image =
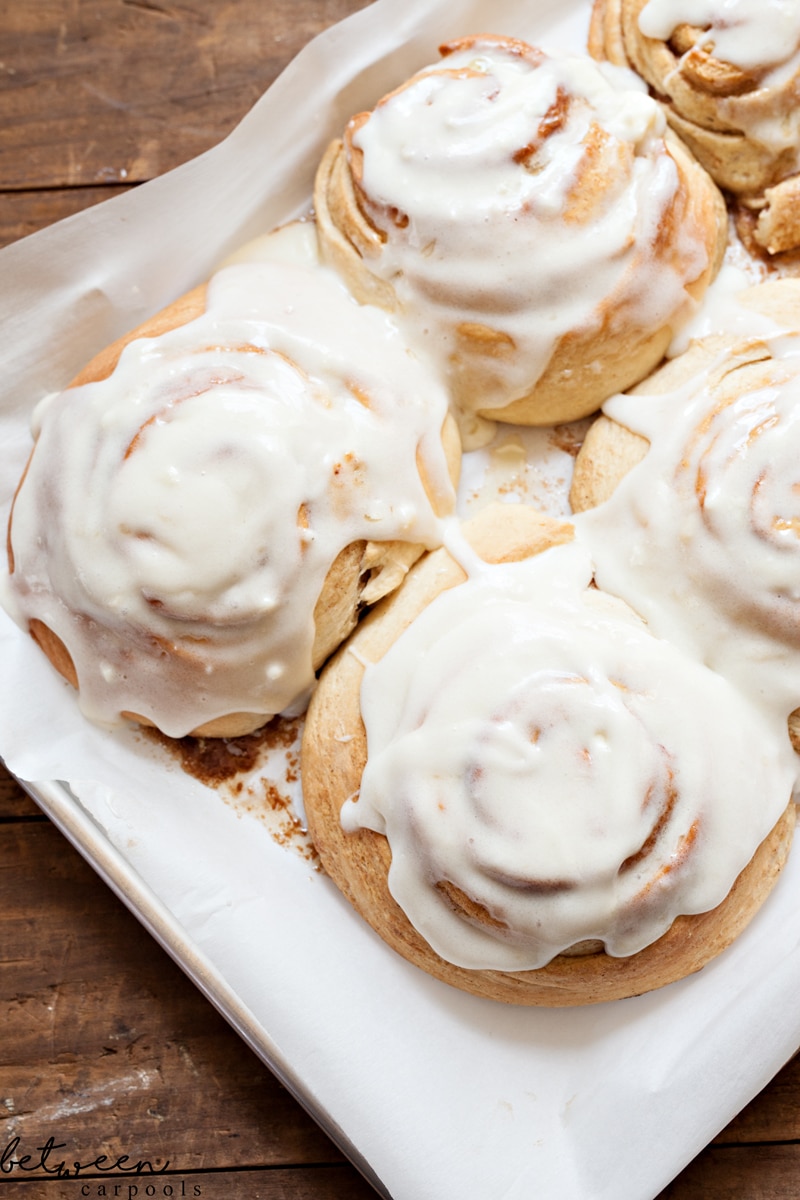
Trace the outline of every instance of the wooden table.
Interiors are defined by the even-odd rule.
[[[143,1159],[171,1172],[158,1178],[158,1195],[306,1200],[365,1199],[375,1193],[0,766],[0,1109],[0,1150],[8,1147],[1,1176],[4,1200],[129,1194],[130,1179],[95,1177],[86,1192],[78,1181],[26,1182],[9,1161],[52,1140],[51,1166],[63,1158],[89,1163],[106,1154],[106,1168],[127,1154],[129,1166]],[[365,0],[57,0],[0,0],[0,244],[4,244],[167,170],[206,149],[226,134],[309,37],[365,4]],[[775,1200],[800,1196],[800,1059],[796,1059],[662,1194],[672,1200]]]

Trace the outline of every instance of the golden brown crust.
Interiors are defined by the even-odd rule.
[[[544,373],[526,393],[503,406],[481,409],[480,397],[497,386],[498,366],[516,354],[515,342],[503,329],[467,320],[455,327],[458,349],[453,362],[452,390],[457,404],[492,420],[529,425],[546,425],[580,419],[595,411],[607,396],[632,386],[650,372],[662,358],[675,332],[671,323],[642,330],[629,312],[623,313],[614,294],[603,306],[596,326],[571,331],[561,338]],[[339,272],[354,296],[362,303],[373,303],[391,312],[399,309],[394,289],[372,269],[401,216],[391,211],[368,215],[360,168],[360,153],[353,146],[353,133],[370,115],[362,112],[352,120],[343,138],[330,143],[316,175],[314,200],[321,257]],[[675,137],[668,138],[667,147],[678,169],[680,185],[665,218],[655,251],[660,261],[672,264],[681,276],[679,229],[695,228],[703,232],[708,265],[686,289],[695,300],[701,297],[721,266],[727,241],[728,219],[724,201],[709,177]],[[580,223],[590,220],[595,206],[601,202],[620,149],[595,124],[590,131],[580,179],[573,188],[564,220]],[[523,47],[534,57],[542,54],[511,39],[492,38],[497,43]],[[602,361],[602,376],[598,377],[597,362]],[[455,45],[472,44],[474,37]]]
[[[377,661],[424,608],[445,589],[458,585],[466,576],[444,549],[430,553],[413,569],[402,589],[375,609],[326,667],[311,703],[305,727],[301,764],[307,824],[325,870],[358,912],[394,950],[432,976],[475,995],[512,1004],[558,1006],[584,1005],[644,993],[697,971],[730,944],[744,928],[770,892],[787,857],[794,827],[795,809],[792,802],[738,879],[724,902],[710,913],[678,918],[663,937],[637,955],[617,959],[590,947],[582,947],[583,953],[558,955],[548,966],[535,971],[510,972],[462,969],[441,959],[411,925],[390,894],[387,881],[391,855],[386,838],[366,829],[345,833],[338,818],[343,801],[358,791],[366,757],[366,737],[358,703],[364,661]],[[492,511],[482,513],[469,533],[476,549],[489,561],[512,561],[572,537],[571,525],[511,505],[515,524],[501,533]]]
[[[62,640],[43,622],[34,618],[29,623],[29,631],[31,636],[62,677],[74,687],[78,689],[78,678],[73,660]]]
[[[575,462],[569,495],[572,512],[579,513],[595,507],[610,498],[621,480],[646,454],[649,444],[646,438],[634,433],[602,413],[595,420],[588,431]]]
[[[757,204],[758,214],[754,237],[757,243],[770,255],[782,254],[800,247],[800,176],[795,175],[774,186],[766,188],[764,192],[763,204]]]
[[[792,109],[796,103],[797,76],[784,78],[776,85],[764,79],[764,72],[745,70],[717,58],[701,42],[702,29],[680,24],[667,42],[647,37],[639,31],[638,18],[648,0],[595,0],[590,23],[589,52],[596,58],[634,69],[647,83],[661,102],[671,127],[721,188],[728,190],[761,213],[754,235],[756,242],[770,254],[780,253],[800,245],[800,225],[796,213],[797,183],[797,148],[791,144],[775,150],[758,139],[757,126]]]
[[[202,284],[190,291],[100,351],[81,369],[68,386],[75,387],[105,379],[113,373],[122,352],[127,345],[140,338],[152,338],[191,322],[205,312],[206,300],[206,285]]]
[[[314,191],[314,208],[321,260],[336,270],[347,285],[352,295],[361,303],[369,303],[388,311],[394,311],[396,306],[394,289],[370,271],[366,264],[367,257],[380,252],[381,238],[363,218],[353,186],[352,177],[348,169],[342,139],[335,139],[328,146],[316,173]]]

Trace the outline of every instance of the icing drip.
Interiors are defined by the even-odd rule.
[[[432,547],[440,541],[438,513],[452,506],[453,496],[441,442],[446,395],[410,352],[387,314],[356,304],[333,274],[306,263],[252,261],[225,267],[210,282],[205,314],[176,330],[128,344],[110,378],[71,389],[49,401],[37,416],[38,440],[13,510],[10,602],[19,622],[41,621],[63,641],[76,665],[82,709],[97,722],[114,723],[124,711],[146,716],[168,734],[181,735],[220,715],[241,711],[272,715],[303,703],[313,683],[314,608],[329,569],[340,551],[355,541],[399,539]]]
[[[700,45],[713,46],[714,57],[745,69],[763,69],[776,67],[796,55],[800,44],[800,9],[794,0],[648,0],[639,16],[639,28],[645,36],[667,41],[679,25],[686,24],[706,31]]]
[[[675,229],[668,218],[679,187],[678,171],[664,144],[665,119],[659,107],[630,74],[577,56],[549,57],[527,46],[524,52],[479,39],[467,49],[457,49],[386,97],[365,120],[350,124],[350,156],[363,212],[381,233],[380,253],[369,261],[370,269],[392,284],[408,325],[459,394],[459,359],[467,345],[483,347],[491,362],[491,376],[470,404],[484,412],[525,394],[544,372],[560,339],[573,330],[602,328],[657,329],[688,314],[687,284],[699,278],[709,262],[704,240],[688,216]],[[665,221],[672,228],[670,254],[656,252]]]
[[[386,835],[393,851],[388,887],[411,921],[440,956],[464,968],[518,970],[541,967],[559,952],[587,940],[600,940],[611,955],[630,955],[660,937],[677,915],[715,908],[783,810],[791,792],[794,769],[787,738],[725,680],[651,633],[627,605],[590,587],[592,564],[585,551],[574,543],[511,566],[479,568],[464,583],[439,595],[378,662],[366,668],[361,695],[369,754],[359,797],[345,803],[341,817],[346,830],[365,827]]]
[[[660,636],[668,637],[731,679],[750,695],[763,697],[783,720],[798,704],[797,672],[800,665],[800,472],[797,467],[800,432],[800,337],[788,334],[741,342],[721,353],[676,390],[654,396],[616,397],[604,407],[608,415],[652,442],[645,459],[622,480],[608,502],[576,519],[577,534],[595,557],[598,585],[626,598]]]

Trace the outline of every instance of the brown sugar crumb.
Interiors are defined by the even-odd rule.
[[[758,213],[742,204],[733,204],[733,222],[736,234],[744,249],[754,262],[758,264],[766,275],[777,275],[793,277],[800,276],[800,249],[789,250],[771,255],[756,241],[755,233],[758,222]]]
[[[550,441],[553,449],[563,452],[573,458],[576,457],[583,443],[589,422],[583,420],[568,424],[558,425],[553,428],[550,434]]]
[[[254,733],[236,738],[209,738],[188,736],[181,738],[169,738],[156,730],[148,729],[144,731],[146,736],[166,749],[186,773],[210,787],[214,787],[240,774],[253,770],[263,753],[263,740],[268,727]]]
[[[290,797],[284,794],[269,780],[262,778],[247,789],[253,806],[247,810],[266,818],[266,823],[275,842],[296,852],[318,870],[322,870],[319,857],[304,825],[295,810]],[[261,786],[261,796],[257,795],[259,782]]]
[[[293,794],[299,791],[299,745],[302,723],[301,718],[289,719],[276,717],[261,729],[251,734],[230,738],[210,738],[196,737],[170,738],[153,729],[142,729],[143,735],[163,748],[186,773],[211,788],[240,815],[248,815],[262,822],[276,843],[292,850],[320,870],[318,856],[293,800]]]

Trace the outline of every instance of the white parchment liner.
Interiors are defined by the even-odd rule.
[[[418,972],[385,947],[324,878],[298,855],[275,844],[267,828],[183,774],[132,731],[109,733],[89,726],[79,715],[74,696],[27,637],[0,611],[0,752],[12,771],[28,782],[70,780],[76,811],[113,855],[122,892],[126,877],[154,895],[174,920],[184,945],[249,1013],[265,1047],[289,1065],[308,1105],[338,1125],[397,1200],[650,1200],[773,1075],[800,1044],[800,904],[800,857],[796,853],[764,910],[732,948],[698,975],[645,997],[579,1010],[533,1010],[501,1006],[456,992]],[[202,279],[236,245],[307,208],[314,169],[324,146],[348,118],[435,56],[439,41],[473,32],[510,33],[556,49],[584,47],[588,0],[380,0],[311,43],[223,144],[178,170],[0,252],[0,320],[2,331],[0,522],[4,528],[11,496],[29,449],[28,415],[41,394],[60,388],[97,349]]]

